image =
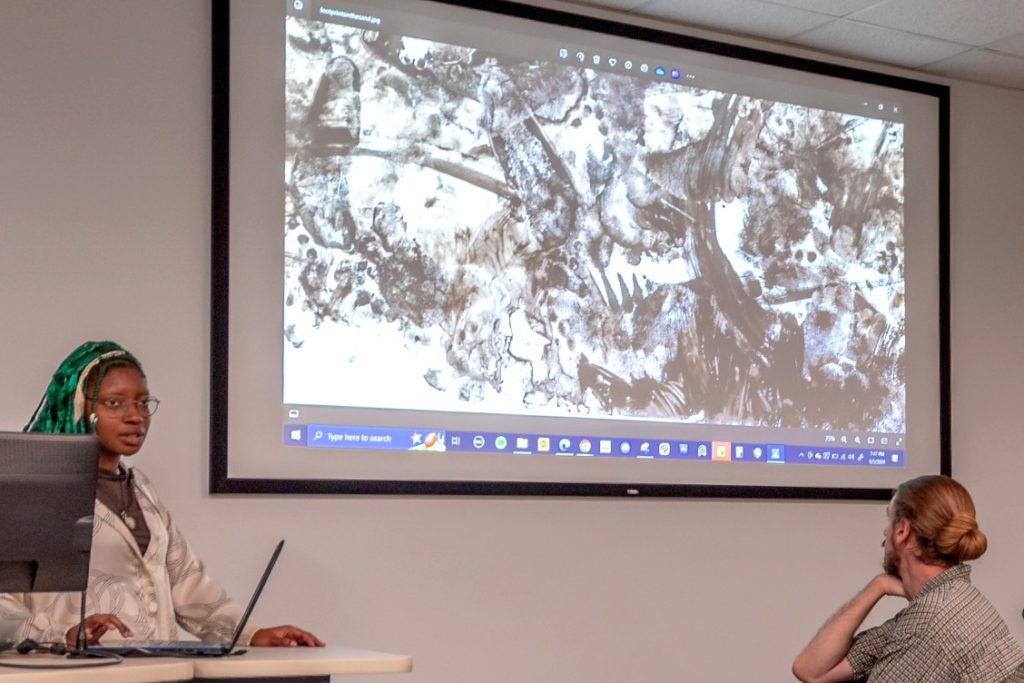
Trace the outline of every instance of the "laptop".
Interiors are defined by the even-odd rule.
[[[234,654],[243,654],[245,650],[235,650],[236,645],[258,600],[282,550],[284,543],[283,538],[277,545],[242,616],[229,643],[208,643],[197,641],[121,641],[105,644],[89,645],[85,650],[90,653],[105,653],[126,656],[142,656],[165,657],[183,656],[196,657],[209,656],[213,657]]]

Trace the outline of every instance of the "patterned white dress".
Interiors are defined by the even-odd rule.
[[[86,614],[108,613],[117,615],[132,631],[131,640],[173,640],[178,638],[177,626],[206,642],[228,641],[241,616],[242,608],[228,598],[222,587],[212,579],[172,519],[147,477],[135,468],[134,477],[136,497],[152,537],[144,556],[121,517],[97,500],[86,604]],[[39,642],[63,642],[66,631],[80,621],[80,593],[0,593],[0,641],[31,638]],[[238,641],[246,645],[259,626],[250,620]],[[123,638],[116,630],[103,635],[102,642],[115,642]]]

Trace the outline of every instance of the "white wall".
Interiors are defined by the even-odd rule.
[[[345,679],[410,683],[790,681],[788,663],[825,617],[877,571],[884,511],[882,504],[759,501],[302,497],[216,497],[206,494],[209,265],[209,24],[207,3],[197,0],[169,2],[4,0],[0,5],[0,178],[0,429],[21,429],[56,365],[80,340],[115,338],[143,358],[154,393],[164,400],[138,464],[154,478],[194,545],[233,595],[247,595],[275,539],[287,536],[288,545],[258,612],[262,623],[295,621],[335,643],[414,655],[414,673]],[[957,84],[953,103],[953,226],[954,472],[973,490],[993,549],[976,564],[976,579],[1022,638],[1024,543],[1018,457],[1024,434],[1016,409],[1024,375],[1020,358],[1024,333],[1024,286],[1018,272],[1024,244],[1021,161],[1024,157],[1024,93]],[[899,606],[892,601],[880,606],[881,618]]]
[[[976,565],[975,580],[1006,617],[1019,640],[1024,638],[1021,610],[1024,606],[1024,497],[1022,491],[1024,424],[1020,410],[1024,379],[1024,279],[1020,274],[1024,250],[1024,188],[1022,166],[1024,159],[1024,93],[962,84],[954,89],[952,112],[952,302],[953,470],[974,495],[982,528],[990,535],[990,550]]]

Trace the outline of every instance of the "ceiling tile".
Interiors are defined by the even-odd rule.
[[[748,35],[812,48],[823,52],[942,75],[967,80],[1023,89],[1024,63],[1010,56],[1024,56],[1024,0],[765,0],[573,0],[581,13],[593,8],[633,12],[637,22],[642,16],[730,33]],[[519,0],[531,4],[571,8],[570,4],[545,0]],[[969,50],[976,44],[989,50]],[[906,34],[892,28],[902,26]],[[845,20],[834,18],[849,13]],[[961,59],[953,56],[967,52]]]
[[[983,49],[974,49],[925,67],[923,71],[951,78],[986,83],[1011,88],[1024,89],[1024,58],[1012,56]]]
[[[881,0],[769,0],[773,4],[784,5],[830,15],[830,16],[841,17],[877,4]]]
[[[1018,56],[1024,57],[1024,32],[992,43],[985,46],[987,49]]]
[[[637,8],[636,13],[723,31],[776,39],[784,39],[821,25],[833,19],[827,15],[787,6],[753,0],[687,0],[683,2],[676,0],[654,0]]]
[[[850,18],[872,24],[975,46],[981,46],[1024,31],[1024,0],[888,0],[853,14]]]
[[[964,51],[966,47],[958,44],[921,36],[904,33],[844,19],[840,19],[791,39],[792,43],[835,54],[911,68],[945,59]]]

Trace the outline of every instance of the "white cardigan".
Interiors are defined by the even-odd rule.
[[[177,626],[207,642],[225,642],[229,640],[242,614],[242,608],[228,599],[223,589],[211,579],[145,476],[135,468],[134,473],[135,492],[151,536],[145,556],[141,554],[133,535],[119,516],[97,500],[86,603],[86,614],[112,613],[119,617],[132,631],[131,640],[177,640]],[[40,642],[63,642],[67,631],[80,621],[80,593],[51,593],[0,593],[0,640],[21,640],[28,637]],[[238,643],[248,644],[254,632],[260,628],[250,620]],[[118,631],[108,631],[102,638],[103,643],[123,640]]]

